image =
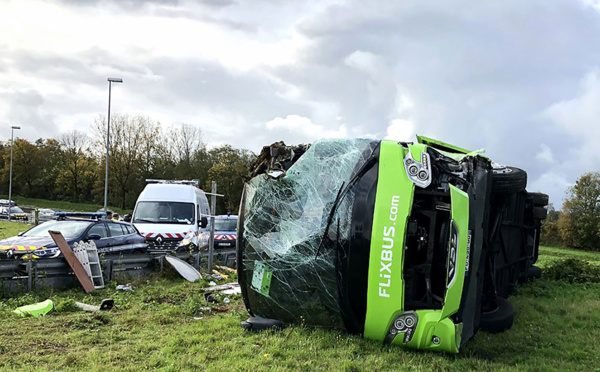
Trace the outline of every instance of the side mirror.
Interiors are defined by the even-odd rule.
[[[90,234],[87,239],[90,240],[97,240],[101,239],[101,236],[98,234]]]
[[[207,217],[203,216],[203,218],[202,216],[199,223],[199,227],[204,228],[208,225],[208,222]]]
[[[23,231],[21,232],[20,232],[16,235],[19,236],[23,236],[25,232]]]

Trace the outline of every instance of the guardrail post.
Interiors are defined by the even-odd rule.
[[[37,226],[39,223],[39,209],[37,208],[36,207],[33,213],[34,215],[34,226]]]
[[[29,260],[26,264],[26,271],[28,276],[27,281],[27,292],[31,292],[32,290],[33,279],[32,276],[32,262],[30,261]]]
[[[109,259],[105,261],[105,273],[106,281],[108,282],[112,280],[112,271],[113,261]]]
[[[159,268],[161,272],[163,271],[164,267],[164,255],[162,255],[154,258],[159,262]]]
[[[200,255],[201,254],[197,253],[195,254],[194,255],[195,268],[198,269],[199,269],[200,265]]]

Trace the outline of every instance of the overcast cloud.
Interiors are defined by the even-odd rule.
[[[517,1],[486,2],[461,0],[440,2],[420,1],[375,2],[353,1],[273,1],[251,0],[64,1],[0,0],[0,112],[1,138],[10,137],[9,125],[22,125],[19,136],[32,140],[42,137],[57,137],[64,131],[89,128],[95,117],[107,112],[107,77],[122,77],[125,83],[113,86],[112,112],[146,115],[167,125],[185,123],[199,126],[212,145],[227,143],[255,151],[277,139],[292,144],[328,137],[369,137],[413,140],[416,133],[431,136],[471,149],[485,148],[493,160],[525,168],[529,174],[529,189],[550,193],[552,203],[560,207],[566,188],[585,172],[600,170],[600,125],[600,3],[595,0]]]

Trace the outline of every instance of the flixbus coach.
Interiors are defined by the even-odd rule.
[[[412,348],[456,353],[481,329],[492,332],[500,332],[512,327],[513,309],[507,298],[517,284],[540,275],[540,269],[534,266],[538,256],[540,224],[547,214],[548,195],[526,191],[527,175],[522,169],[494,164],[479,151],[472,151],[419,135],[415,143],[363,139],[318,141],[310,146],[287,147],[281,143],[266,146],[250,170],[255,176],[246,184],[240,207],[237,239],[238,277],[246,307],[253,317],[242,323],[243,328],[257,329],[295,323],[342,329],[382,342]]]

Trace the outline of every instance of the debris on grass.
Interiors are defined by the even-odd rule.
[[[217,281],[220,281],[224,279],[223,277],[217,274],[207,274],[207,276]]]
[[[206,292],[221,292],[228,295],[235,294],[241,294],[241,288],[239,284],[235,282],[219,285],[212,285],[209,287],[204,288],[205,293]]]
[[[226,266],[216,265],[217,268],[221,270],[229,272],[235,274],[237,273],[237,270]]]
[[[48,299],[48,300],[41,302],[29,305],[21,306],[14,310],[13,313],[23,316],[29,315],[34,317],[43,316],[50,312],[54,308],[54,304],[52,300]]]
[[[185,279],[190,282],[194,282],[198,280],[202,279],[201,274],[192,266],[186,262],[176,257],[172,256],[165,256],[166,261]]]
[[[86,311],[98,311],[102,310],[104,311],[111,310],[114,306],[114,300],[112,299],[105,299],[101,302],[100,306],[91,305],[79,302],[75,302],[75,304],[78,308],[83,310]]]
[[[118,285],[116,286],[116,290],[127,291],[132,291],[133,289],[131,283],[128,283],[124,285]]]
[[[217,275],[218,275],[223,279],[228,279],[228,275],[222,273],[216,270],[213,270],[213,272]]]

